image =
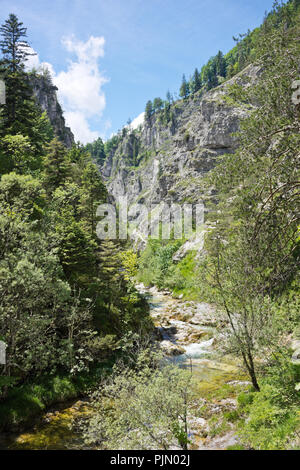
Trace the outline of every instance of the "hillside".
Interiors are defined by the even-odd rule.
[[[128,130],[115,149],[110,152],[101,171],[106,180],[109,193],[116,201],[121,197],[127,197],[129,207],[134,204],[143,203],[150,209],[152,204],[167,203],[196,203],[210,200],[214,195],[214,191],[204,186],[203,177],[215,166],[222,155],[234,152],[238,144],[237,138],[233,134],[239,130],[240,121],[248,115],[253,106],[234,98],[237,86],[246,89],[257,81],[260,71],[258,67],[250,66],[222,85],[205,93],[199,92],[187,99],[175,102],[170,108],[170,113],[173,117],[171,122],[166,124],[162,122],[160,113],[153,114],[150,122],[145,122],[141,128],[135,131]],[[130,222],[139,224],[142,232],[144,221],[138,215],[136,221],[133,215]],[[138,239],[137,231],[133,236]]]
[[[70,128],[66,126],[62,108],[57,97],[57,88],[53,84],[50,75],[32,73],[30,76],[30,84],[33,90],[34,95],[41,109],[46,112],[54,131],[55,135],[65,144],[67,148],[71,148],[74,143],[75,143],[74,136]]]

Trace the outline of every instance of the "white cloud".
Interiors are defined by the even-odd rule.
[[[61,72],[55,76],[54,82],[58,89],[58,96],[66,112],[65,114],[66,122],[71,128],[75,136],[76,140],[86,143],[97,138],[100,134],[99,132],[90,130],[88,119],[95,117],[100,118],[106,105],[105,95],[102,89],[103,85],[108,81],[100,71],[98,63],[99,58],[104,56],[104,49],[105,41],[104,37],[97,37],[91,36],[86,42],[78,41],[74,36],[62,38],[62,45],[70,52],[75,53],[76,57],[75,61],[71,60],[69,61],[67,70]]]
[[[101,89],[103,85],[107,80],[101,76],[96,66],[92,64],[81,62],[71,62],[68,67],[67,71],[60,72],[54,79],[54,83],[58,88],[58,94],[66,110],[79,111],[83,113],[86,117],[90,117],[94,115],[98,115],[102,113],[106,105],[105,96]]]
[[[39,70],[47,67],[53,77],[55,76],[55,72],[53,67],[52,64],[45,62],[40,62],[40,60],[39,55],[35,52],[33,48],[30,47],[25,50],[31,54],[31,55],[27,57],[27,59],[25,63],[25,69],[28,71],[32,71],[30,70],[35,69]]]
[[[132,121],[131,126],[132,129],[136,129],[137,128],[141,125],[143,125],[144,121],[145,112],[143,112],[139,115]]]
[[[37,68],[36,69],[40,66],[40,62],[38,54],[30,47],[30,48],[25,50],[31,54],[35,54],[28,57],[25,63],[25,66],[26,70],[32,70],[33,68]]]
[[[87,143],[96,140],[99,136],[99,132],[90,130],[88,121],[82,112],[78,111],[70,111],[65,113],[64,112],[64,116],[67,124],[75,134],[76,139],[83,143]]]
[[[51,64],[45,63],[40,63],[38,55],[30,57],[26,65],[27,69],[42,67],[47,67],[53,77],[53,82],[58,88],[58,96],[65,113],[66,124],[71,127],[76,139],[85,144],[99,137],[100,132],[91,130],[89,120],[92,118],[96,119],[101,117],[106,105],[105,95],[102,89],[103,85],[108,81],[99,68],[98,59],[104,56],[104,49],[105,41],[104,37],[96,37],[92,36],[85,42],[77,40],[74,36],[62,38],[62,43],[67,51],[75,54],[75,60],[69,60],[67,69],[56,74]]]
[[[75,36],[73,34],[72,36],[63,38],[62,42],[65,47],[69,52],[73,52],[77,55],[80,62],[87,62],[96,63],[99,57],[104,57],[104,50],[105,40],[103,36],[99,37],[90,36],[89,40],[85,42],[76,40]]]

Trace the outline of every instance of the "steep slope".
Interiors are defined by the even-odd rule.
[[[60,140],[69,148],[75,143],[74,136],[70,128],[65,125],[65,120],[63,116],[63,111],[57,97],[57,87],[53,85],[50,78],[46,75],[30,74],[30,82],[36,99],[42,110],[46,112],[49,118],[55,133]]]
[[[121,197],[127,197],[129,207],[138,203],[144,203],[150,208],[151,204],[166,203],[198,203],[203,200],[204,202],[213,196],[212,191],[204,190],[202,181],[205,174],[214,167],[218,158],[223,154],[233,152],[239,144],[233,134],[239,129],[239,123],[249,112],[253,106],[235,100],[233,91],[234,87],[246,88],[256,81],[259,75],[259,69],[251,65],[230,80],[216,88],[206,93],[198,93],[186,100],[178,101],[171,105],[170,113],[172,117],[168,123],[163,122],[162,113],[157,113],[151,118],[151,122],[146,123],[139,129],[135,131],[124,131],[117,147],[111,151],[102,169],[103,176],[107,179],[108,189],[116,202]],[[145,221],[142,214],[138,212],[132,215],[131,219],[141,230]],[[139,235],[135,232],[134,239],[138,239]]]

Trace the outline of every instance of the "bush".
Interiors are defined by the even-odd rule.
[[[237,399],[239,406],[242,408],[248,405],[251,405],[253,402],[254,397],[254,393],[246,393],[244,392],[240,394]]]
[[[247,411],[247,418],[241,426],[239,433],[242,444],[247,446],[256,450],[279,450],[286,449],[289,441],[294,435],[295,431],[300,426],[299,415],[296,407],[284,407],[278,400],[278,390],[270,384],[266,384],[261,387],[261,392],[248,395],[248,399],[244,393],[239,396],[239,403],[246,407]]]

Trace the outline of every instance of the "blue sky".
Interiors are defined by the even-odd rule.
[[[209,58],[220,50],[227,52],[234,44],[232,37],[255,27],[261,23],[265,12],[271,9],[274,0],[85,0],[1,0],[0,23],[4,22],[10,12],[15,13],[28,29],[28,40],[39,56],[32,59],[32,65],[46,62],[53,72],[55,83],[60,87],[60,96],[67,120],[71,125],[77,139],[86,142],[100,135],[106,138],[125,125],[129,117],[133,119],[142,113],[147,100],[159,96],[164,98],[168,89],[172,92],[178,91],[183,73],[188,77],[196,67],[200,68]]]

